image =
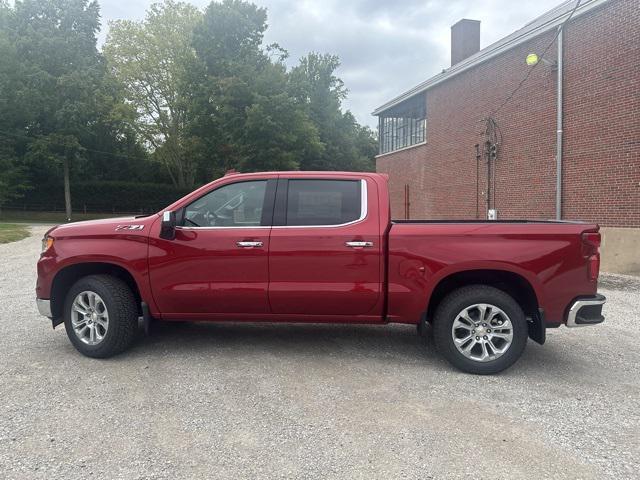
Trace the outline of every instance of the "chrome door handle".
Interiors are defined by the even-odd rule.
[[[344,243],[347,247],[356,248],[372,247],[373,246],[373,242],[367,241],[352,241]]]
[[[237,241],[236,245],[241,248],[246,248],[261,247],[263,246],[263,242],[259,241]]]

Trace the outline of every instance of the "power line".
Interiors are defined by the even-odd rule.
[[[81,147],[84,151],[106,155],[115,157],[119,157],[132,160],[140,160],[140,157],[134,157],[130,156],[130,155],[104,151],[88,148],[81,145]],[[17,134],[0,130],[0,134],[16,138],[30,141],[37,140],[43,140],[50,144],[54,144],[54,142],[45,137],[37,137]]]
[[[555,35],[551,42],[547,46],[540,57],[540,59],[544,58],[546,54],[551,47],[556,41],[564,29],[565,26],[570,20],[579,6],[582,0],[577,0],[575,5],[569,15],[557,30]],[[540,62],[538,62],[531,67],[521,81],[511,93],[497,109],[492,112],[490,116],[492,116],[498,113],[514,96],[517,92],[523,85],[529,77],[535,68]]]

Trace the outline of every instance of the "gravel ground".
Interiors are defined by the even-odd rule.
[[[35,267],[43,227],[32,227],[33,237],[0,247],[0,479],[63,479],[111,478],[134,479],[228,478],[554,478],[638,478],[640,451],[640,324],[636,308],[640,305],[640,279],[632,277],[604,276],[602,290],[609,300],[605,308],[606,324],[593,328],[550,330],[545,347],[530,342],[522,359],[506,373],[488,378],[456,372],[416,336],[414,328],[405,326],[364,326],[196,324],[165,326],[124,354],[103,362],[82,357],[71,346],[62,327],[52,331],[46,319],[38,316],[34,300]]]

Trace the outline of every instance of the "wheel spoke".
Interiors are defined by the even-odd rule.
[[[76,328],[80,327],[81,325],[86,324],[87,319],[83,316],[82,318],[72,318],[72,325]]]
[[[484,322],[487,307],[488,306],[484,304],[480,304],[476,306],[478,310],[480,315],[479,314],[478,321],[482,322],[483,320]]]
[[[485,342],[489,356],[493,358],[498,354],[501,353],[500,349],[496,348],[494,344],[492,343],[491,339],[490,339]]]
[[[491,318],[495,315],[495,313],[493,309],[494,307],[491,305],[487,305],[485,314],[482,320],[484,321],[482,322],[489,322]]]
[[[507,343],[501,348],[496,347],[496,345],[494,344],[492,339],[489,339],[488,343],[496,354],[501,354],[505,352],[508,348],[510,344],[508,343]]]
[[[468,310],[466,310],[460,314],[459,317],[463,318],[469,325],[473,326],[475,322],[473,320],[470,316]]]
[[[89,314],[88,313],[88,308],[85,307],[78,302],[75,302],[73,305],[73,310],[83,315]]]
[[[480,358],[481,361],[485,361],[489,356],[488,350],[487,347],[487,342],[481,342],[482,354],[482,355]]]
[[[74,303],[80,306],[86,311],[88,311],[90,307],[88,302],[88,298],[85,300],[86,293],[79,294],[76,298]]]
[[[511,329],[512,325],[509,319],[507,318],[500,318],[503,322],[502,324],[494,323],[492,323],[492,327],[496,330],[507,329]]]
[[[470,357],[471,357],[471,352],[477,343],[475,340],[476,339],[472,339],[467,346],[461,349],[461,351],[465,356]]]
[[[460,328],[466,330],[470,332],[474,327],[473,321],[468,324],[462,321],[461,320],[459,316],[455,321],[453,327],[454,329],[458,329]]]
[[[494,338],[498,338],[502,339],[506,341],[510,341],[512,338],[512,334],[510,333],[498,333],[492,332],[491,337]]]
[[[454,339],[454,341],[457,345],[461,346],[463,345],[467,342],[471,340],[474,342],[476,341],[474,340],[473,339],[473,335],[469,335],[469,336],[459,339],[458,338]]]
[[[96,303],[96,312],[99,314],[101,314],[106,311],[106,308],[104,304],[101,300],[98,300]]]

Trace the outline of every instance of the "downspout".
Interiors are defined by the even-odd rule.
[[[562,220],[562,168],[563,160],[562,156],[563,142],[563,39],[564,33],[561,25],[557,40],[557,108],[556,155],[556,220]]]

